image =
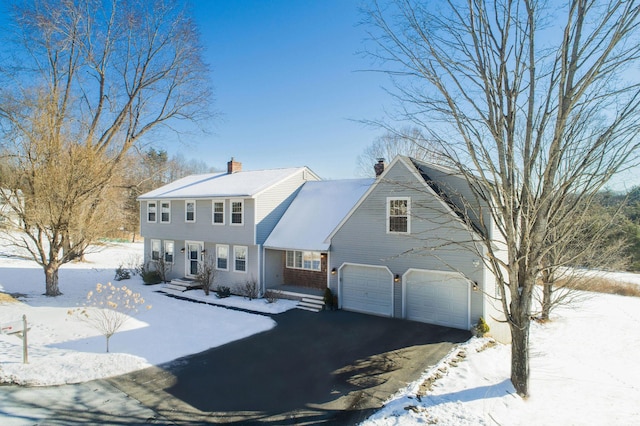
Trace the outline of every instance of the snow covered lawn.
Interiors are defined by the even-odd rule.
[[[509,346],[488,344],[490,339],[474,339],[458,347],[446,358],[392,398],[384,408],[366,421],[364,425],[401,425],[418,424],[463,425],[495,424],[508,425],[585,425],[598,424],[617,425],[640,424],[640,298],[601,294],[590,294],[577,305],[556,310],[550,323],[533,325],[531,332],[531,397],[525,402],[515,394],[509,380]],[[112,281],[115,269],[119,264],[142,254],[142,244],[119,244],[88,256],[88,262],[66,265],[60,272],[60,285],[63,296],[52,298],[43,297],[43,271],[28,261],[0,257],[0,292],[25,294],[18,303],[0,301],[0,322],[18,320],[25,313],[32,328],[29,334],[29,365],[22,364],[21,340],[14,336],[0,336],[0,381],[36,385],[47,385],[80,382],[119,374],[153,365],[161,364],[272,328],[276,323],[267,316],[174,299],[158,293],[159,286],[144,286],[138,277],[119,283],[140,292],[153,309],[143,310],[111,339],[111,354],[104,353],[105,339],[95,331],[67,314],[68,309],[79,306],[96,284]],[[293,302],[281,300],[272,305],[260,300],[249,301],[241,298],[216,299],[214,295],[207,297],[200,291],[182,293],[204,301],[258,311],[275,313],[292,308]],[[420,387],[427,379],[440,376],[430,389]],[[637,282],[637,276],[627,275],[617,278],[627,282]]]
[[[22,341],[16,336],[0,335],[0,383],[5,382],[34,385],[50,385],[81,382],[121,374],[153,365],[161,364],[267,330],[275,326],[275,322],[268,316],[248,313],[171,298],[157,292],[161,286],[145,286],[139,277],[117,282],[113,281],[116,266],[142,255],[142,244],[118,244],[89,255],[86,263],[67,264],[60,270],[60,288],[62,296],[50,298],[44,296],[44,275],[42,269],[32,262],[0,256],[0,292],[22,294],[17,303],[0,302],[0,323],[18,320],[26,313],[31,329],[28,334],[29,352],[29,364],[22,364]],[[150,309],[140,309],[138,315],[128,320],[120,331],[110,339],[110,353],[105,353],[105,338],[94,329],[68,315],[68,310],[82,305],[88,291],[95,289],[96,284],[109,282],[126,286],[141,293]],[[186,292],[202,300],[239,307],[259,312],[277,313],[292,308],[296,303],[284,300],[268,305],[263,299],[250,301],[237,297],[219,300],[213,293],[206,298],[201,290]]]
[[[562,308],[555,312],[552,321],[546,324],[533,324],[531,332],[531,365],[530,398],[525,401],[517,396],[509,380],[510,347],[499,344],[477,351],[487,344],[488,339],[474,339],[455,349],[446,359],[426,373],[422,378],[401,391],[381,410],[363,424],[368,426],[379,425],[429,424],[448,425],[623,425],[640,424],[640,298],[594,293],[575,306]],[[423,381],[437,374],[443,375],[419,401],[416,396]],[[454,366],[450,365],[461,349],[467,355]]]

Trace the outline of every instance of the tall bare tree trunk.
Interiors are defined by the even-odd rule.
[[[58,273],[60,265],[56,262],[49,262],[44,268],[45,273],[46,285],[46,296],[58,296],[62,294],[59,290],[58,283]]]
[[[510,324],[512,340],[511,357],[511,381],[517,393],[523,397],[527,397],[529,392],[529,326],[530,318],[526,315],[520,317]]]

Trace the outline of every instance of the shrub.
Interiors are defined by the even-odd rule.
[[[143,280],[144,284],[150,285],[153,284],[157,284],[162,282],[162,277],[158,271],[154,270],[148,270],[146,269],[141,272],[141,276]]]
[[[274,303],[278,301],[281,297],[281,292],[277,290],[267,290],[265,293],[265,300],[269,303]]]
[[[323,299],[325,306],[326,310],[332,310],[334,301],[333,295],[330,288],[326,287],[324,293]]]
[[[121,265],[116,268],[114,280],[118,281],[130,279],[131,278],[131,274],[128,269]]]
[[[480,317],[477,324],[475,326],[475,330],[476,334],[478,337],[482,337],[489,332],[490,328],[486,323],[482,316]]]
[[[230,296],[231,295],[231,291],[230,287],[226,286],[218,286],[215,291],[217,297],[220,298],[226,298]]]
[[[246,280],[245,284],[241,285],[239,289],[239,293],[250,300],[257,299],[259,295],[259,291],[257,283],[255,279]]]
[[[205,295],[209,295],[214,283],[216,275],[215,265],[213,257],[208,257],[200,264],[198,273],[195,279],[202,287],[204,291]]]

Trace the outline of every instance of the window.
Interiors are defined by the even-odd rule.
[[[171,210],[170,206],[170,202],[161,202],[161,220],[159,220],[163,223],[170,223],[170,210]]]
[[[158,260],[160,259],[161,245],[161,241],[159,240],[153,240],[152,238],[151,243],[151,259],[154,260]]]
[[[147,222],[156,222],[157,207],[157,203],[154,201],[150,201],[148,202],[147,203]]]
[[[242,225],[243,223],[243,201],[241,200],[239,201],[232,201],[231,204],[231,224],[234,225]]]
[[[286,265],[288,268],[309,270],[316,271],[321,271],[321,252],[305,251],[287,251],[286,256]]]
[[[223,270],[228,270],[228,245],[216,245],[216,269]]]
[[[246,272],[247,247],[241,246],[234,246],[234,271],[242,272]]]
[[[185,201],[185,221],[188,222],[195,222],[196,220],[196,202],[192,200],[193,201]]]
[[[173,264],[174,258],[174,242],[172,241],[164,241],[164,259],[165,263],[169,264]]]
[[[409,198],[387,198],[387,233],[410,233],[410,223],[409,219],[410,211],[410,202]]]
[[[224,225],[225,221],[224,220],[225,211],[224,210],[224,205],[225,205],[223,201],[214,201],[213,204],[213,224],[219,224]]]

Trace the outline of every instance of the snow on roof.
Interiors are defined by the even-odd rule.
[[[225,172],[193,175],[182,178],[140,196],[139,200],[152,199],[178,199],[220,197],[251,197],[290,176],[305,170],[304,166],[299,168],[287,168],[252,171],[243,171],[230,174]]]
[[[313,251],[327,251],[330,245],[325,241],[330,234],[372,184],[375,179],[347,179],[349,180],[311,181],[305,183],[264,244],[268,248],[308,250]]]

